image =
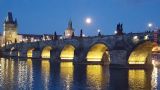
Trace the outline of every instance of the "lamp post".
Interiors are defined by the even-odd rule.
[[[153,30],[154,42],[154,46],[157,47],[158,47],[158,27],[157,27],[152,23],[148,23],[148,26],[150,30]]]

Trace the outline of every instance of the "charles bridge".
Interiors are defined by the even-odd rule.
[[[152,56],[156,55],[160,51],[160,47],[158,46],[159,40],[158,42],[159,34],[160,30],[141,32],[142,33],[124,33],[123,30],[123,24],[117,24],[117,27],[114,35],[102,35],[99,29],[98,31],[98,35],[96,36],[84,36],[83,31],[84,30],[80,30],[80,34],[79,36],[75,36],[74,31],[75,31],[72,26],[72,22],[73,21],[69,20],[67,29],[64,31],[64,35],[57,35],[56,31],[53,35],[37,35],[23,34],[19,34],[17,28],[18,27],[17,20],[13,20],[12,13],[8,11],[8,15],[5,20],[3,29],[4,27],[3,35],[1,35],[1,55],[5,57],[25,58],[40,59],[49,59],[51,63],[52,62],[58,62],[58,63],[66,61],[67,62],[73,62],[73,64],[100,64],[114,66],[123,66],[125,67],[139,65],[145,66],[152,65]]]
[[[70,47],[74,48],[73,51],[73,57],[71,61],[75,64],[88,64],[92,63],[97,64],[105,64],[116,65],[127,66],[131,64],[139,64],[150,65],[151,63],[151,55],[152,49],[154,45],[154,32],[146,32],[142,33],[131,33],[120,35],[104,35],[89,37],[75,37],[71,39],[67,39],[49,40],[43,41],[29,42],[25,42],[17,43],[6,45],[3,47],[1,49],[3,56],[17,57],[22,58],[47,58],[52,62],[59,62],[63,61],[61,57],[60,57],[63,50],[66,50],[70,48]],[[104,60],[103,56],[100,61],[97,62],[93,60],[94,61],[88,61],[87,58],[89,51],[91,51],[93,55],[97,55],[99,51],[103,53],[108,52],[108,58],[107,56]],[[42,55],[44,51],[50,55],[44,56],[46,55]],[[99,55],[102,56],[104,55]]]

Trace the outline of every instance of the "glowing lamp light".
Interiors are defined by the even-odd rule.
[[[99,29],[97,30],[98,34],[101,30]]]
[[[134,36],[133,38],[134,40],[138,39],[138,36]]]
[[[115,29],[114,33],[117,34],[117,31]]]
[[[84,37],[85,37],[85,34],[81,35]]]
[[[61,39],[63,39],[62,35],[60,38]]]
[[[86,22],[87,24],[91,24],[92,20],[89,16],[87,19],[86,17]]]
[[[153,25],[152,23],[149,23],[148,26],[149,27],[151,28]]]
[[[67,35],[68,36],[70,36],[69,32]]]
[[[133,42],[137,43],[139,40],[138,36],[134,36],[133,38]]]
[[[148,40],[149,38],[149,36],[147,34],[145,37],[144,35],[144,40]]]

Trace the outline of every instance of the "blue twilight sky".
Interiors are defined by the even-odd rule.
[[[118,22],[122,22],[124,25],[124,31],[127,32],[142,32],[146,30],[147,29],[147,25],[149,22],[153,22],[156,26],[160,26],[160,0],[0,0],[0,32],[2,32],[3,28],[3,23],[8,11],[12,11],[13,12],[13,16],[17,18],[18,22],[18,29],[19,33],[38,34],[53,34],[55,30],[59,34],[63,34],[64,30],[67,28],[67,24],[70,18],[71,18],[73,22],[73,26],[77,35],[79,35],[79,32],[81,28],[83,29],[85,34],[88,35],[96,35],[97,33],[97,29],[101,29],[104,35],[105,34],[113,34],[114,31]],[[86,17],[91,17],[93,21],[91,25],[86,25],[85,20]]]

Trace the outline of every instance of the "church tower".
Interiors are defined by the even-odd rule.
[[[66,29],[64,34],[65,36],[65,38],[71,38],[74,33],[74,29],[72,27],[72,21],[70,19],[68,23],[68,28]]]
[[[17,20],[15,20],[17,19],[13,20],[12,14],[13,13],[9,12],[8,13],[7,19],[6,17],[4,24],[3,25],[4,30],[3,33],[3,44],[5,44],[16,43],[18,38],[17,31]]]

